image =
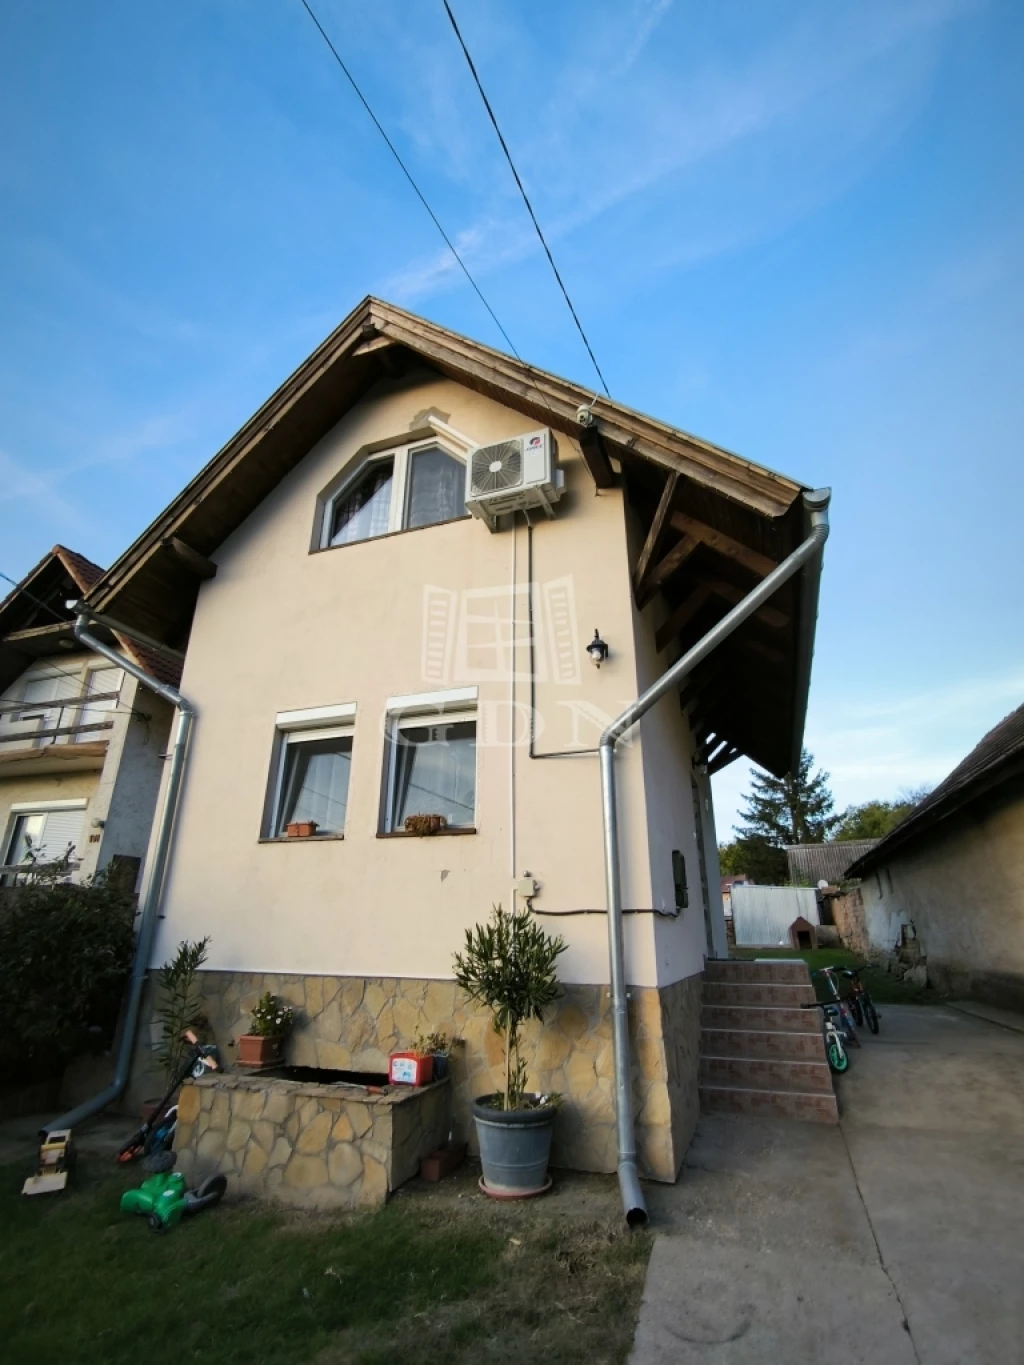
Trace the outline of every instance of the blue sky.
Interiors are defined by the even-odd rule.
[[[1024,9],[1008,0],[865,0],[853,4],[622,0],[618,3],[463,0],[454,7],[615,397],[786,473],[835,488],[807,740],[843,805],[939,779],[992,723],[1024,699],[1020,575],[1024,166]],[[0,45],[0,302],[0,570],[17,578],[58,540],[108,565],[353,305],[371,291],[497,346],[501,342],[296,0],[180,0],[174,5],[40,3],[7,8]],[[522,353],[536,364],[590,383],[588,362],[544,262],[438,0],[319,0],[317,10]],[[719,833],[726,836],[748,770],[737,763],[718,779]]]

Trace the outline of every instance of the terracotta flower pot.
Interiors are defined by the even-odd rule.
[[[242,1035],[238,1039],[238,1064],[251,1066],[266,1065],[280,1060],[283,1038],[280,1036]]]
[[[293,838],[311,837],[315,835],[318,828],[318,823],[314,821],[305,821],[301,822],[293,822],[286,825],[286,833],[288,837]]]

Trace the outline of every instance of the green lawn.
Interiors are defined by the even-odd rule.
[[[0,1311],[5,1365],[36,1365],[45,1360],[65,1360],[78,1365],[182,1365],[186,1362],[249,1365],[387,1365],[407,1358],[419,1365],[512,1361],[623,1362],[628,1354],[651,1240],[614,1227],[553,1218],[539,1205],[528,1216],[468,1195],[455,1206],[403,1197],[377,1213],[358,1215],[299,1215],[231,1199],[162,1235],[150,1233],[146,1220],[119,1213],[119,1194],[143,1178],[138,1169],[109,1166],[95,1158],[81,1162],[65,1193],[27,1198],[20,1195],[25,1165],[0,1166]]]
[[[934,989],[917,987],[903,983],[884,970],[870,969],[864,973],[862,979],[873,1000],[879,1004],[941,1004],[945,997]],[[862,965],[865,960],[846,950],[822,948],[804,951],[780,948],[741,948],[731,947],[729,956],[741,959],[770,958],[799,959],[805,961],[812,972],[824,966],[834,965],[839,966]],[[826,995],[819,982],[815,982],[819,998],[825,999]]]

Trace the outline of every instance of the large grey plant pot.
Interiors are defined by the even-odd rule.
[[[497,1197],[512,1198],[538,1194],[547,1188],[547,1169],[557,1106],[550,1104],[535,1108],[505,1112],[490,1105],[491,1096],[483,1096],[473,1101],[473,1113],[479,1142],[485,1192]]]

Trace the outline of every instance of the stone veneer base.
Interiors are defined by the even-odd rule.
[[[470,1100],[501,1087],[502,1045],[485,1012],[467,1000],[454,981],[206,971],[202,975],[202,1002],[213,1035],[229,1068],[237,1057],[236,1038],[247,1029],[252,1008],[266,990],[295,1005],[300,1019],[285,1049],[288,1064],[383,1073],[390,1053],[410,1045],[417,1033],[441,1029],[462,1039],[451,1061],[454,1136],[476,1147]],[[524,1051],[531,1089],[560,1092],[564,1097],[555,1130],[551,1160],[553,1167],[612,1173],[616,1166],[613,1070],[608,986],[567,984],[559,1001],[524,1030]],[[676,1178],[697,1120],[702,977],[698,974],[661,988],[630,987],[629,1022],[639,1167],[643,1175],[670,1183]],[[141,1036],[132,1092],[149,1085],[144,1074],[158,1038],[158,1026],[152,1021],[148,1037]]]

